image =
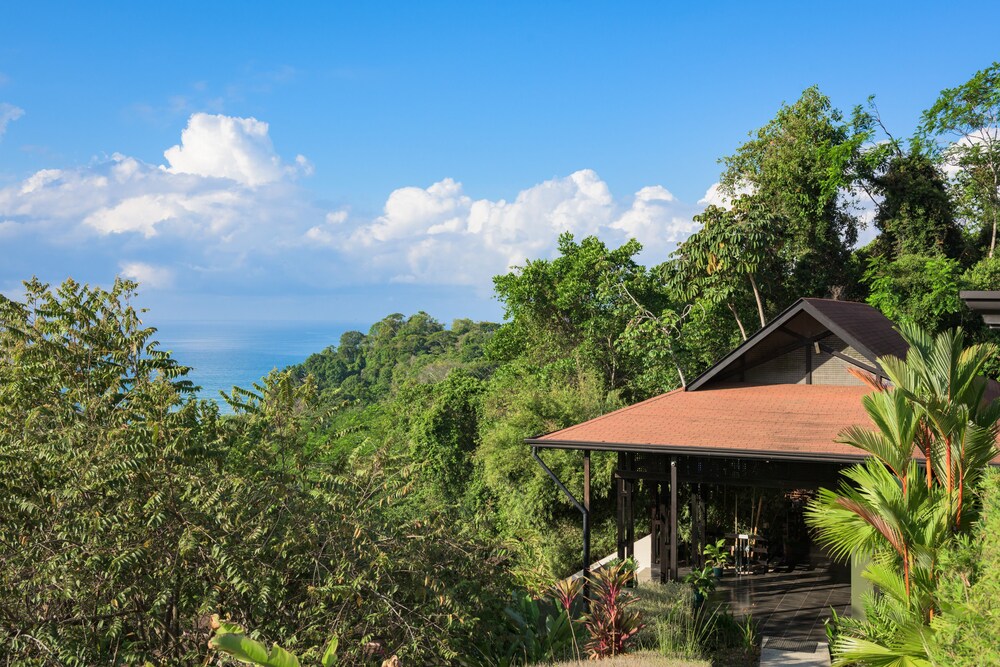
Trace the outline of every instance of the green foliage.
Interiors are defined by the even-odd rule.
[[[1000,664],[1000,651],[994,638],[1000,618],[1000,607],[996,604],[1000,597],[1000,545],[996,538],[1000,529],[1000,473],[993,469],[984,479],[980,492],[982,507],[979,521],[969,535],[959,537],[942,556],[939,568],[941,573],[938,589],[939,600],[943,613],[934,619],[935,641],[931,646],[931,658],[935,664],[965,667]]]
[[[463,368],[477,377],[489,371],[483,359],[483,349],[497,328],[495,324],[456,320],[449,330],[422,311],[408,318],[398,313],[390,315],[372,326],[367,335],[353,330],[342,334],[339,345],[310,356],[296,369],[301,376],[312,375],[328,403],[334,404],[360,401],[367,404],[379,401],[408,382],[433,383],[444,379],[452,370]]]
[[[560,659],[571,657],[575,644],[574,624],[577,622],[566,608],[555,606],[542,599],[536,599],[526,593],[515,593],[511,604],[504,611],[508,621],[507,633],[503,636],[504,664],[532,664],[544,661],[550,662]]]
[[[721,567],[728,563],[730,554],[726,548],[726,540],[722,537],[713,544],[707,544],[704,548],[703,553],[706,558],[706,565],[717,567]]]
[[[833,556],[868,555],[873,560],[862,574],[875,585],[876,592],[867,597],[864,620],[843,620],[833,634],[834,664],[931,665],[928,653],[935,639],[930,620],[948,606],[940,599],[939,580],[943,555],[954,536],[967,533],[976,515],[974,492],[991,459],[997,454],[996,440],[1000,429],[1000,401],[984,402],[986,381],[981,375],[988,358],[997,354],[994,346],[976,345],[966,348],[961,330],[948,331],[932,336],[914,325],[903,325],[900,330],[910,347],[905,361],[890,356],[878,359],[890,384],[864,398],[864,406],[876,429],[853,427],[843,431],[839,439],[862,450],[870,457],[842,473],[846,479],[837,491],[822,489],[807,509],[807,521]],[[927,462],[922,471],[913,456],[920,452]]]
[[[425,466],[425,479],[430,492],[446,501],[454,502],[463,497],[469,482],[469,473],[473,464],[471,456],[479,444],[479,405],[485,384],[462,369],[450,373],[444,381],[435,386],[432,402],[414,421],[411,440],[411,456]]]
[[[684,297],[690,299],[698,298],[710,304],[725,303],[736,316],[737,311],[736,305],[749,300],[755,304],[760,326],[765,326],[768,316],[758,283],[772,282],[783,274],[785,268],[776,252],[783,243],[779,222],[768,207],[768,202],[761,196],[745,195],[738,198],[729,210],[712,205],[694,219],[703,227],[687,238],[675,254],[675,271],[671,277],[671,287]],[[745,327],[737,316],[741,331]]]
[[[340,346],[312,356],[297,370],[301,378],[314,373],[323,417],[314,426],[311,439],[330,440],[327,450],[341,457],[370,450],[374,441],[410,464],[413,477],[411,500],[415,512],[431,508],[492,539],[499,538],[510,545],[520,583],[531,588],[579,569],[578,513],[527,454],[523,438],[562,428],[620,407],[625,399],[643,398],[678,384],[669,370],[670,359],[662,354],[661,340],[636,335],[634,299],[658,310],[668,302],[656,280],[633,260],[638,243],[612,250],[592,237],[577,243],[568,234],[560,240],[561,255],[551,260],[537,260],[496,279],[498,294],[509,314],[502,327],[459,320],[448,331],[422,313],[409,318],[394,314],[374,326],[368,334],[345,334]],[[594,549],[613,548],[612,508],[609,503],[612,455],[596,455],[593,460]],[[546,454],[555,472],[575,491],[583,485],[578,454],[553,452]]]
[[[645,582],[637,589],[638,601],[636,605],[649,624],[640,634],[638,640],[642,647],[654,649],[663,656],[684,661],[707,659],[713,664],[755,664],[759,656],[760,636],[757,625],[751,617],[735,618],[721,607],[704,604],[696,606],[692,604],[692,588],[678,583],[658,584]]]
[[[1000,214],[1000,63],[994,62],[991,66],[974,74],[969,80],[957,87],[943,90],[934,105],[923,113],[919,136],[920,140],[932,144],[944,163],[956,169],[952,187],[952,195],[959,213],[973,229],[978,231],[988,247],[987,255],[993,258],[997,239],[997,225]]]
[[[630,349],[616,344],[635,312],[623,290],[642,288],[648,291],[648,284],[639,284],[643,271],[634,261],[634,256],[642,247],[634,240],[617,249],[609,249],[595,237],[588,237],[578,244],[569,233],[559,238],[560,255],[552,260],[535,260],[507,274],[494,278],[496,295],[504,304],[506,321],[491,346],[490,355],[500,361],[511,362],[515,360],[541,370],[557,367],[568,369],[574,365],[598,374],[606,390],[625,388],[638,369]]]
[[[0,529],[0,643],[21,661],[92,665],[113,654],[130,663],[150,655],[171,656],[182,652],[178,613],[198,614],[200,585],[189,564],[204,533],[199,527],[209,520],[202,500],[225,490],[213,488],[207,471],[225,459],[215,437],[193,438],[188,435],[203,422],[206,435],[216,431],[216,409],[181,400],[191,384],[182,378],[186,370],[157,348],[153,329],[141,325],[140,314],[130,304],[136,285],[118,280],[108,292],[68,281],[54,291],[37,281],[26,282],[24,302],[0,299],[0,512],[5,518]],[[182,515],[191,525],[174,520]]]
[[[1000,257],[994,257],[992,258],[985,258],[969,268],[964,277],[967,289],[976,290],[993,290],[1000,286]]]
[[[482,502],[491,508],[494,524],[500,534],[515,540],[520,562],[519,575],[528,586],[549,580],[554,576],[565,576],[580,568],[579,514],[531,457],[524,444],[525,436],[553,431],[602,414],[620,404],[602,391],[597,380],[592,375],[543,377],[503,372],[494,377],[490,391],[484,400],[484,426],[481,432],[481,445],[475,455],[483,486]],[[610,519],[613,509],[609,503],[614,454],[595,453],[592,458],[592,501],[596,509],[603,507],[604,517]],[[578,452],[554,450],[544,453],[545,461],[571,491],[579,494],[583,484],[581,458]],[[602,516],[598,509],[594,515],[595,554],[603,531],[607,536],[605,543],[611,546],[611,521],[601,526]]]
[[[236,414],[222,419],[214,405],[181,398],[191,385],[183,379],[184,368],[160,351],[130,303],[135,285],[119,281],[109,292],[68,282],[56,290],[31,282],[24,303],[0,300],[0,513],[0,650],[5,662],[23,664],[200,663],[208,636],[207,616],[220,609],[265,636],[280,637],[305,660],[314,660],[332,630],[346,642],[348,663],[369,643],[413,661],[445,664],[458,658],[498,615],[511,584],[504,550],[412,503],[412,468],[397,455],[375,446],[351,456],[334,455],[316,432],[328,417],[311,380],[301,381],[291,372],[275,373],[248,390],[235,389],[229,398]]]
[[[712,591],[714,591],[717,583],[710,565],[703,568],[694,568],[689,574],[685,576],[684,581],[690,585],[695,594],[697,600],[703,602]]]
[[[248,637],[241,626],[229,623],[220,623],[217,614],[213,619],[213,626],[216,626],[215,634],[209,639],[209,647],[221,653],[225,654],[242,663],[267,667],[299,667],[300,663],[297,657],[275,644],[269,651],[265,645]],[[327,656],[335,656],[337,640],[333,640],[324,654],[323,665],[334,664],[334,659]]]
[[[858,109],[850,120],[845,120],[816,86],[805,90],[795,103],[782,106],[774,119],[751,135],[751,139],[739,147],[733,155],[723,158],[726,169],[721,178],[722,190],[732,198],[749,190],[776,220],[781,243],[775,244],[775,251],[790,268],[785,287],[794,296],[814,295],[821,296],[847,284],[846,261],[857,235],[857,224],[842,193],[851,186],[864,143],[872,136],[872,119]]]
[[[246,631],[239,625],[219,620],[218,614],[212,617],[212,626],[216,631],[209,641],[209,647],[240,662],[263,667],[299,667],[300,663],[297,657],[275,644],[269,651],[264,645],[247,636]],[[332,667],[338,663],[337,652],[340,640],[335,636],[329,642],[320,660],[321,667]]]
[[[949,196],[947,180],[937,164],[925,153],[915,150],[908,153],[897,153],[889,162],[885,169],[873,177],[869,187],[873,195],[882,196],[873,222],[880,233],[876,245],[880,254],[895,258],[906,255],[937,254],[950,258],[959,258],[966,250],[962,231],[954,219],[954,208]]]
[[[958,323],[964,306],[959,295],[962,274],[958,261],[941,255],[903,255],[891,261],[883,257],[871,257],[864,278],[870,289],[868,303],[877,308],[890,320],[916,324],[933,331]]]

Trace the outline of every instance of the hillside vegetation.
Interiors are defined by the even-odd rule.
[[[496,664],[528,660],[504,610],[514,593],[537,592],[580,566],[579,514],[534,462],[523,439],[576,423],[686,383],[800,296],[865,299],[893,319],[936,331],[962,324],[968,343],[998,339],[961,305],[958,290],[1000,288],[1000,259],[995,252],[1000,149],[988,140],[956,142],[997,117],[1000,65],[994,65],[933,103],[908,143],[887,137],[873,105],[843,115],[813,86],[723,160],[722,188],[730,205],[710,207],[697,218],[702,227],[659,265],[641,266],[637,240],[613,249],[597,238],[560,237],[556,256],[528,261],[493,281],[505,318],[500,324],[456,320],[448,328],[425,313],[394,314],[289,368],[226,396],[235,414],[222,416],[214,403],[195,399],[183,363],[158,349],[154,330],[143,325],[134,283],[119,281],[107,290],[67,281],[57,288],[28,280],[22,300],[0,300],[0,663],[21,665],[204,664],[222,659],[206,647],[215,613],[316,663],[332,635],[338,637],[343,664],[369,664],[395,654],[406,664]],[[611,455],[594,456],[594,554],[612,552]],[[545,461],[574,493],[583,484],[579,453],[550,451]],[[864,217],[856,205],[870,193],[876,239],[857,248]],[[983,604],[992,585],[986,572],[962,593],[970,604]]]

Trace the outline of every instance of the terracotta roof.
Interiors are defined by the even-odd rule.
[[[845,427],[855,424],[869,426],[870,422],[860,398],[870,391],[869,387],[795,384],[749,385],[741,383],[715,386],[697,391],[676,390],[571,427],[529,440],[531,444],[546,446],[589,444],[594,449],[669,451],[673,453],[709,448],[717,455],[728,453],[743,456],[753,454],[775,458],[840,459],[861,457],[858,449],[833,441]]]
[[[889,355],[905,358],[908,346],[889,319],[865,303],[806,298],[795,302],[767,325],[693,381],[686,390],[679,389],[568,428],[526,441],[531,444],[550,447],[679,453],[711,453],[717,456],[747,456],[834,461],[863,458],[860,450],[834,441],[848,425],[872,426],[860,398],[871,390],[866,386],[841,386],[817,384],[759,384],[733,383],[728,380],[741,357],[744,365],[772,358],[785,346],[829,331],[845,341],[874,365],[877,357]],[[1000,384],[990,378],[984,398],[988,401],[1000,396]]]

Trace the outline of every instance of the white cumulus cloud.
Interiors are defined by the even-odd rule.
[[[142,262],[132,261],[120,263],[120,275],[138,282],[145,287],[156,289],[168,288],[172,286],[174,281],[174,271],[168,267],[158,266]]]
[[[612,244],[636,237],[649,249],[654,261],[661,261],[673,246],[694,230],[691,208],[678,202],[667,189],[657,185],[643,188],[629,201],[617,201],[606,184],[594,171],[585,169],[561,178],[548,180],[521,191],[511,200],[472,199],[460,183],[449,177],[424,188],[410,186],[394,190],[387,199],[381,216],[354,226],[343,227],[344,218],[308,229],[305,236],[310,242],[328,245],[348,254],[362,249],[369,268],[396,282],[488,285],[491,276],[534,258],[551,256],[560,233],[570,232],[579,237],[596,234]]]
[[[731,207],[732,198],[726,194],[721,189],[721,183],[717,182],[708,188],[705,194],[697,203],[699,206],[706,207],[712,205],[727,209]],[[735,193],[737,200],[740,196],[754,193],[754,188],[747,184],[745,184],[736,189]]]
[[[694,232],[698,225],[692,221],[692,209],[679,204],[674,196],[663,186],[646,186],[636,193],[631,206],[610,227],[623,232],[629,237],[641,240],[646,248],[664,255],[668,250]]]
[[[22,117],[25,113],[23,109],[5,102],[0,102],[0,139],[4,136],[8,125],[12,122]]]
[[[426,187],[404,186],[389,192],[378,215],[360,215],[347,206],[324,209],[298,179],[313,169],[306,157],[282,158],[272,144],[267,123],[254,119],[195,113],[190,117],[177,145],[165,150],[165,165],[154,165],[119,153],[84,166],[43,169],[0,189],[0,234],[13,255],[25,260],[9,276],[0,271],[0,281],[23,279],[24,267],[54,274],[87,265],[92,273],[73,269],[74,276],[87,281],[108,281],[109,266],[153,288],[179,291],[258,294],[265,290],[283,293],[330,289],[349,284],[406,283],[473,287],[486,292],[493,276],[532,259],[554,256],[559,235],[567,231],[579,238],[595,234],[612,247],[636,237],[646,247],[641,261],[658,264],[695,228],[692,218],[699,208],[679,201],[665,186],[653,185],[616,196],[594,170],[584,169],[540,182],[504,198],[476,197],[454,178],[443,178]]]
[[[177,174],[191,174],[208,177],[228,178],[248,186],[255,186],[276,182],[300,169],[308,175],[312,172],[312,166],[304,156],[296,156],[296,167],[286,167],[275,152],[269,136],[268,123],[252,118],[244,118],[196,113],[191,116],[181,136],[181,143],[166,150],[164,155],[169,165],[167,171]]]
[[[323,212],[310,204],[311,198],[296,181],[307,160],[298,160],[288,169],[272,147],[264,124],[237,118],[208,121],[192,116],[181,144],[189,153],[166,165],[150,164],[119,153],[83,166],[40,170],[0,190],[0,237],[20,262],[7,273],[0,271],[0,279],[15,281],[37,272],[57,281],[69,274],[90,282],[109,282],[114,269],[159,289],[174,285],[179,289],[204,290],[211,282],[220,289],[248,289],[246,285],[270,285],[273,280],[289,282],[288,275],[303,274],[308,281],[313,276],[289,258],[284,249],[298,242],[306,226],[322,219]],[[214,149],[215,161],[197,168],[192,156],[209,154]],[[139,253],[146,262],[132,260]]]
[[[39,170],[18,184],[0,189],[0,216],[24,223],[22,230],[47,230],[65,236],[68,230],[97,232],[102,235],[137,234],[150,239],[162,233],[223,243],[254,242],[270,232],[276,234],[289,219],[291,209],[297,209],[293,176],[303,172],[308,161],[300,155],[294,167],[286,167],[271,145],[267,124],[253,119],[194,114],[183,131],[181,144],[165,151],[168,165],[154,166],[122,154],[80,168]]]

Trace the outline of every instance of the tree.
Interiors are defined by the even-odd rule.
[[[778,222],[781,243],[774,249],[789,266],[788,289],[795,296],[821,296],[835,292],[846,284],[847,258],[857,237],[857,221],[851,214],[846,193],[852,185],[856,163],[862,158],[862,146],[872,135],[872,118],[857,108],[848,122],[816,86],[805,90],[795,104],[782,106],[773,120],[758,130],[732,155],[723,159],[726,168],[721,179],[721,189],[732,198],[746,192],[753,194]]]
[[[904,255],[939,255],[958,260],[963,254],[965,246],[961,228],[956,224],[946,178],[931,158],[922,151],[914,149],[906,153],[896,152],[889,160],[885,170],[872,177],[869,187],[870,194],[880,197],[874,223],[880,234],[873,248],[874,252],[894,258]]]
[[[994,537],[1000,533],[1000,473],[994,469],[987,476],[980,490],[981,511],[979,520],[972,533],[955,541],[943,556],[938,589],[942,612],[932,623],[935,641],[930,645],[933,663],[952,667],[972,667],[1000,664],[1000,648],[995,640],[995,629],[1000,621],[1000,607],[996,604],[1000,596],[1000,544]]]
[[[934,332],[959,323],[964,307],[959,295],[961,287],[962,272],[958,261],[939,254],[905,254],[897,257],[876,256],[869,258],[868,267],[863,277],[870,290],[867,302],[878,309],[890,320],[900,323],[914,323]]]
[[[633,315],[632,305],[620,286],[630,287],[643,272],[633,257],[642,249],[638,241],[632,240],[619,248],[610,249],[596,237],[587,237],[577,244],[571,234],[562,234],[559,240],[559,256],[552,260],[533,260],[507,274],[495,277],[494,282],[497,298],[504,303],[506,322],[490,345],[490,355],[498,362],[520,359],[540,367],[552,364],[580,364],[585,371],[594,370],[601,375],[607,389],[627,388],[629,379],[637,369],[627,350],[616,344]],[[645,301],[651,295],[643,293],[637,296]]]
[[[416,417],[410,441],[411,456],[423,466],[430,481],[428,488],[432,497],[453,503],[461,499],[469,483],[473,466],[472,455],[479,443],[479,401],[484,388],[481,381],[460,370],[455,370],[444,381],[434,386],[432,402]]]
[[[1000,430],[1000,400],[985,404],[986,379],[981,375],[988,358],[998,353],[994,346],[974,345],[965,349],[962,330],[947,331],[933,336],[914,326],[903,325],[900,330],[910,347],[905,361],[891,356],[878,359],[890,384],[867,378],[879,390],[864,397],[864,406],[876,428],[851,427],[842,433],[839,440],[859,448],[871,458],[845,471],[846,480],[837,491],[823,489],[807,509],[807,520],[836,557],[869,556],[873,560],[863,574],[877,586],[880,593],[869,597],[865,621],[845,621],[831,647],[838,665],[861,663],[929,665],[928,647],[932,639],[931,619],[941,611],[937,591],[938,567],[944,550],[953,536],[967,532],[976,518],[973,491],[997,452],[996,439]],[[913,455],[920,454],[926,463],[921,471]]]
[[[22,665],[203,664],[210,614],[218,611],[266,636],[283,638],[306,659],[315,659],[331,632],[345,640],[355,662],[365,661],[366,644],[419,664],[450,664],[497,620],[511,584],[506,555],[495,546],[410,499],[413,483],[411,462],[377,444],[341,455],[323,433],[328,411],[318,400],[314,381],[291,371],[275,372],[248,389],[236,388],[228,398],[235,415],[222,417],[214,404],[185,398],[192,388],[183,367],[160,349],[132,303],[136,284],[118,280],[109,291],[68,281],[55,290],[31,280],[23,303],[0,297],[0,571],[0,663]]]
[[[942,91],[934,105],[923,113],[919,136],[933,143],[944,164],[955,170],[953,193],[965,218],[974,226],[983,230],[988,237],[988,256],[993,257],[997,239],[997,225],[1000,214],[1000,63],[994,62],[990,67],[979,71],[962,85]]]
[[[775,258],[782,242],[776,222],[763,199],[756,195],[743,195],[734,202],[731,210],[712,205],[694,219],[703,227],[686,239],[674,254],[676,270],[672,273],[670,287],[688,299],[700,298],[709,303],[724,303],[734,315],[744,340],[748,337],[735,304],[741,302],[741,293],[749,289],[753,296],[761,328],[765,326],[768,318],[765,309],[765,298],[758,283],[762,274],[771,278],[780,273],[780,262]]]

